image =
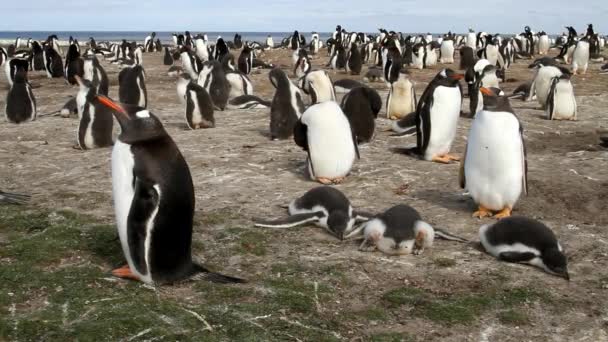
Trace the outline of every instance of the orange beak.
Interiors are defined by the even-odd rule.
[[[107,97],[102,95],[97,95],[97,99],[100,103],[109,108],[117,115],[117,119],[122,119],[126,121],[130,119],[128,114],[124,109],[124,108]]]
[[[481,93],[489,96],[495,96],[495,94],[489,89],[484,87],[480,87],[480,92],[483,92]]]

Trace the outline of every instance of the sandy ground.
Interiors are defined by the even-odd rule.
[[[203,242],[206,249],[194,251],[198,257],[212,263],[226,272],[255,279],[279,261],[291,260],[315,269],[334,264],[343,267],[350,282],[339,290],[346,300],[341,304],[327,303],[332,311],[378,301],[381,294],[406,282],[434,293],[458,292],[466,293],[500,277],[505,285],[543,289],[569,305],[550,313],[541,305],[532,305],[526,308],[534,323],[520,329],[502,325],[493,317],[481,317],[473,326],[455,326],[446,331],[437,323],[393,317],[374,326],[353,326],[353,336],[376,331],[426,331],[437,339],[456,340],[511,340],[598,341],[607,338],[608,314],[608,214],[606,202],[608,193],[608,150],[598,146],[597,127],[608,127],[608,76],[596,74],[600,64],[591,64],[587,75],[573,77],[579,108],[579,122],[547,121],[537,102],[512,101],[512,105],[524,124],[529,166],[529,195],[518,202],[514,214],[540,219],[555,230],[570,259],[571,283],[529,267],[500,263],[469,246],[440,241],[420,256],[388,257],[381,254],[358,252],[356,242],[339,242],[315,227],[263,232],[271,236],[266,242],[267,254],[259,256],[230,255],[225,249],[225,241],[208,238],[229,227],[237,226],[252,230],[251,217],[280,217],[286,214],[279,206],[317,185],[306,178],[304,172],[305,154],[291,140],[274,142],[268,138],[269,110],[230,110],[215,113],[217,128],[193,131],[186,128],[182,107],[177,98],[174,79],[168,76],[160,53],[144,55],[150,110],[159,117],[183,153],[191,169],[196,191],[196,213],[195,240]],[[0,190],[33,193],[32,206],[56,209],[68,209],[91,215],[110,225],[113,221],[110,169],[110,149],[84,151],[74,150],[78,119],[42,115],[37,121],[21,125],[0,122]],[[412,205],[433,225],[475,240],[479,226],[494,220],[470,218],[475,206],[458,186],[458,164],[443,165],[422,161],[397,153],[392,149],[415,144],[415,138],[394,138],[387,131],[391,121],[379,117],[375,141],[361,147],[361,157],[344,184],[338,186],[358,208],[377,213],[401,202]],[[61,79],[47,79],[44,73],[32,72],[29,77],[33,85],[40,115],[56,111],[78,90]],[[515,81],[501,85],[508,92],[533,76],[525,61],[518,61],[507,76]],[[256,95],[270,100],[274,91],[268,80],[268,70],[256,70],[252,76]],[[276,50],[259,56],[262,60],[280,65],[291,75],[291,51]],[[411,70],[418,96],[442,65],[426,70]],[[471,120],[461,118],[453,152],[462,155]],[[117,66],[102,61],[111,81],[110,97],[117,98]],[[224,215],[229,219],[221,224],[203,224],[208,215]],[[328,58],[324,52],[313,60],[314,68],[323,68]],[[446,258],[456,262],[448,267],[438,267],[433,261]],[[332,79],[361,77],[330,71]],[[385,99],[387,92],[383,83],[374,85]],[[0,89],[7,90],[3,72],[0,77]],[[6,99],[1,97],[0,108],[4,108]],[[468,103],[465,99],[462,110],[468,111]]]

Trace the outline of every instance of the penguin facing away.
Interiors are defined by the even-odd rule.
[[[75,79],[75,76],[83,77],[84,73],[84,61],[81,57],[79,52],[77,46],[73,44],[68,48],[68,52],[66,56],[65,64],[64,75],[66,79],[69,84],[74,85],[78,83]]]
[[[187,124],[190,129],[209,128],[215,127],[215,124],[213,104],[212,100],[206,89],[193,82],[189,82],[186,89],[185,98],[186,105],[185,108],[185,116]]]
[[[99,96],[98,101],[111,109],[122,129],[114,146],[112,154],[112,177],[114,204],[119,236],[127,265],[112,271],[113,276],[141,281],[150,284],[158,284],[171,283],[188,278],[202,272],[205,278],[211,281],[222,283],[244,282],[244,280],[210,272],[202,266],[193,262],[191,252],[192,230],[195,201],[193,183],[188,166],[178,148],[155,115],[140,107],[130,106],[124,108],[105,97]]]
[[[572,84],[570,78],[572,77],[568,74],[564,74],[553,78],[547,99],[546,110],[547,118],[550,120],[571,120],[573,121],[577,119],[577,105]]]
[[[348,119],[359,144],[368,142],[373,139],[375,131],[375,121],[382,106],[382,99],[376,90],[368,87],[359,87],[353,89],[342,98],[341,107]]]
[[[126,67],[121,70],[118,76],[119,86],[119,99],[121,103],[133,105],[145,108],[147,107],[147,92],[145,82],[145,71],[141,65],[133,65],[135,66]]]
[[[98,101],[96,90],[90,81],[83,79],[76,75],[75,79],[80,88],[76,98],[79,119],[79,123],[77,139],[78,145],[77,147],[83,150],[112,146],[113,142],[112,136],[113,130],[113,119],[112,112],[109,108]]]
[[[19,68],[12,74],[13,82],[7,94],[5,112],[7,122],[18,124],[28,121],[34,121],[37,116],[37,110],[36,101],[27,77],[27,67],[25,70]]]
[[[355,161],[360,156],[355,136],[348,120],[338,105],[333,100],[313,105],[304,112],[294,128],[294,141],[307,152],[308,173],[311,179],[326,185],[341,183],[349,173]]]
[[[296,123],[304,111],[304,105],[301,92],[288,78],[284,71],[278,68],[274,68],[269,74],[270,83],[276,88],[271,106],[270,119],[270,130],[271,140],[287,139],[293,135]]]
[[[460,169],[460,186],[468,191],[479,208],[472,216],[477,218],[490,217],[495,212],[494,218],[498,219],[510,216],[513,208],[522,193],[527,194],[527,161],[522,126],[511,108],[507,97],[501,94],[499,89],[479,88],[484,95],[484,109],[477,114],[471,126],[464,157]]]
[[[502,261],[517,263],[523,263],[538,267],[548,273],[570,281],[567,265],[567,258],[553,231],[541,222],[533,219],[517,216],[513,216],[502,220],[490,225],[483,225],[479,230],[479,237],[482,245],[489,254]]]
[[[289,228],[311,223],[326,229],[329,233],[341,240],[354,229],[356,223],[363,222],[369,219],[369,214],[354,211],[347,197],[339,190],[330,186],[322,186],[311,189],[302,196],[292,201],[289,205],[289,218],[275,221],[256,220],[255,226],[259,227],[274,228]]]
[[[168,47],[165,47],[164,50],[163,64],[166,66],[170,66],[173,65],[174,61],[173,57]]]

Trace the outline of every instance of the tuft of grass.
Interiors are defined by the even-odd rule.
[[[500,322],[505,325],[521,326],[530,324],[530,320],[527,314],[517,310],[512,309],[498,313],[498,317]]]

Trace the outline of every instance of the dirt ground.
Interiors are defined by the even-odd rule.
[[[196,195],[195,255],[198,259],[222,272],[247,278],[251,282],[239,288],[248,293],[235,299],[239,303],[253,303],[271,287],[268,282],[291,276],[302,284],[314,284],[314,292],[293,290],[302,295],[317,296],[317,283],[327,291],[322,300],[315,299],[311,312],[280,306],[267,311],[260,307],[246,319],[238,313],[233,316],[252,332],[247,338],[221,329],[228,324],[217,318],[209,322],[220,340],[259,340],[314,340],[577,341],[608,341],[608,150],[599,146],[595,129],[608,126],[608,75],[598,75],[599,64],[591,64],[586,75],[573,77],[580,118],[575,122],[547,121],[537,102],[511,101],[524,126],[528,155],[530,193],[516,204],[514,214],[540,219],[555,231],[569,258],[570,283],[534,268],[502,263],[468,245],[439,241],[422,255],[395,257],[357,251],[357,241],[341,242],[315,227],[275,230],[254,228],[251,217],[282,217],[287,213],[280,207],[316,185],[304,176],[306,154],[291,141],[269,141],[269,110],[228,110],[215,113],[217,128],[192,131],[185,125],[183,109],[176,95],[176,80],[168,76],[160,53],[144,54],[150,110],[160,118],[184,155],[192,172]],[[83,215],[100,224],[113,226],[110,159],[112,149],[74,150],[78,119],[49,115],[19,126],[0,121],[0,186],[1,190],[30,193],[33,197],[27,211],[68,211]],[[390,121],[381,117],[377,121],[376,140],[360,147],[361,157],[344,184],[338,186],[357,208],[377,213],[401,202],[415,207],[429,224],[475,240],[479,226],[494,221],[473,219],[474,204],[458,186],[458,164],[444,165],[421,161],[393,151],[397,148],[415,144],[415,138],[390,137]],[[78,90],[61,79],[49,79],[41,72],[30,72],[40,115],[58,110]],[[222,307],[223,303],[212,304],[195,282],[164,288],[156,297],[191,305]],[[81,258],[106,273],[87,280],[94,284],[121,261],[120,254],[104,259],[91,258],[85,251],[67,253],[67,258]],[[508,93],[534,74],[521,59],[506,74],[512,81],[500,85]],[[256,70],[252,76],[255,94],[269,100],[274,93],[266,70]],[[260,54],[259,58],[279,65],[291,74],[291,50],[276,50]],[[151,321],[136,331],[114,331],[113,336],[122,339],[164,339],[159,331],[135,336],[158,323]],[[426,70],[410,70],[418,96],[443,64]],[[471,120],[461,118],[453,152],[462,155]],[[120,67],[101,61],[111,80],[110,97],[117,98],[117,75]],[[108,291],[142,288],[140,284],[101,281]],[[180,340],[205,340],[206,331],[186,329]],[[31,318],[32,308],[21,309],[18,302],[11,323]],[[514,303],[505,296],[515,289],[535,293]],[[17,327],[5,331],[5,340],[40,338],[19,334]],[[10,220],[0,232],[3,247],[10,243]],[[323,69],[328,59],[324,50],[313,62],[314,69]],[[362,78],[330,70],[331,79]],[[0,254],[0,261],[17,265],[21,259]],[[384,99],[388,93],[384,84],[373,83]],[[1,73],[0,89],[7,89],[5,74]],[[9,312],[11,298],[5,297],[4,312]],[[277,328],[276,322],[288,322],[289,329]],[[468,100],[464,99],[463,110],[468,112]],[[481,298],[493,298],[488,302],[477,302]],[[0,108],[5,106],[5,97],[1,97]]]

